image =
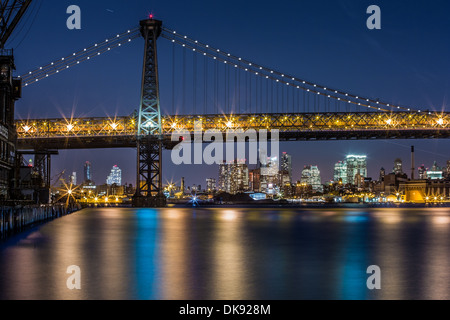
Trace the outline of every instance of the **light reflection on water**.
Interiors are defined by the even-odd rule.
[[[450,213],[446,208],[423,209],[318,209],[304,210],[285,209],[183,208],[147,209],[97,208],[88,209],[59,219],[8,240],[0,245],[0,299],[9,299],[249,299],[449,299],[450,261]],[[382,289],[373,291],[366,289],[367,269],[371,264],[380,266],[382,274]],[[67,269],[71,264],[81,267],[81,290],[70,290],[66,287]]]

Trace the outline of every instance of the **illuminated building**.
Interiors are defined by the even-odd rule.
[[[281,168],[282,176],[280,180],[282,186],[286,185],[287,183],[291,184],[292,182],[292,159],[291,155],[290,155],[285,152],[283,152],[281,159]],[[286,175],[288,176],[286,178],[285,174]]]
[[[106,182],[107,185],[111,185],[115,184],[119,186],[121,185],[121,169],[116,165],[114,165],[109,176],[107,177]]]
[[[248,190],[249,184],[249,175],[248,168],[244,161],[235,160],[229,163],[225,162],[219,165],[219,189],[228,193],[233,194],[244,191]]]
[[[214,178],[207,178],[206,181],[206,191],[209,192],[214,192],[216,189],[216,179]]]
[[[90,162],[88,161],[86,161],[84,165],[84,181],[85,183],[93,181],[92,180],[92,167]]]
[[[267,160],[265,163],[261,163],[260,172],[260,191],[271,194],[275,194],[275,189],[279,184],[279,161],[278,157],[267,158]]]
[[[260,192],[261,190],[261,183],[260,185],[261,177],[261,168],[257,168],[249,171],[249,189],[255,192]]]
[[[394,164],[393,173],[398,174],[403,174],[402,167],[402,160],[398,158],[394,161]]]
[[[418,168],[419,178],[419,179],[424,180],[422,179],[427,179],[427,170],[428,170],[423,164],[422,166]]]
[[[345,185],[348,183],[347,178],[347,165],[346,161],[339,161],[339,162],[335,164],[334,171],[334,181],[337,183],[341,182],[344,186]]]
[[[350,155],[346,157],[347,169],[347,183],[351,183],[354,184],[355,178],[358,173],[359,173],[361,177],[367,177],[367,156],[363,155]]]
[[[435,161],[431,169],[432,170],[427,170],[427,178],[432,180],[443,179],[443,173],[442,169],[438,166],[436,161]]]
[[[317,166],[313,166],[311,165],[309,166],[305,166],[302,172],[301,181],[302,184],[306,184],[307,186],[311,186],[313,191],[319,192],[323,192],[323,187],[321,183],[321,177],[320,172]]]

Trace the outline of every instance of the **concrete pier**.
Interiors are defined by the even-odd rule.
[[[66,206],[65,204],[55,204],[51,205],[30,206],[10,207],[0,207],[0,238],[4,238],[9,235],[17,233],[30,226],[64,216],[81,209],[79,205]]]

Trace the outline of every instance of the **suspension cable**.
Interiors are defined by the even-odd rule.
[[[303,90],[309,93],[317,95],[355,105],[361,107],[365,107],[381,111],[393,111],[386,108],[409,111],[416,111],[421,112],[421,110],[413,110],[412,108],[383,102],[377,99],[367,98],[313,83],[260,65],[210,46],[206,44],[201,43],[186,36],[179,35],[176,31],[163,27],[163,31],[162,36],[167,39],[172,41],[196,52],[217,60],[224,63],[234,64],[234,68],[239,68],[252,74],[279,82],[288,86]]]
[[[109,51],[114,48],[120,47],[125,44],[139,37],[140,37],[139,28],[135,28],[107,39],[75,52],[70,55],[64,57],[33,70],[19,77],[22,79],[22,86],[24,87],[67,69],[73,66]]]

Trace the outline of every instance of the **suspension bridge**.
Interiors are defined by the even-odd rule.
[[[228,130],[278,130],[281,141],[315,140],[408,139],[450,138],[449,113],[439,112],[391,103],[376,98],[366,97],[309,81],[257,63],[204,43],[165,27],[162,22],[151,17],[141,21],[139,27],[130,29],[44,65],[21,76],[13,79],[17,93],[61,72],[65,72],[79,64],[98,57],[137,39],[145,39],[140,106],[127,116],[84,118],[36,119],[25,119],[15,120],[15,133],[17,137],[17,150],[31,150],[45,155],[45,150],[137,147],[137,189],[134,201],[136,206],[162,206],[166,203],[162,191],[162,148],[173,148],[172,134],[181,130],[193,135],[195,122],[202,121],[202,130],[218,130],[224,133]],[[163,58],[171,61],[171,70],[163,70],[167,74],[171,74],[171,97],[166,101],[161,101],[157,42],[163,38],[171,47]]]

